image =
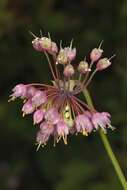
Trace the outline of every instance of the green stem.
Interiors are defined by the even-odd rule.
[[[124,189],[125,190],[127,190],[127,182],[125,178],[118,162],[113,152],[107,137],[102,131],[103,130],[98,131],[100,132],[100,135],[106,150],[113,165],[117,174],[122,185]],[[91,98],[87,89],[86,88],[83,92],[84,95],[89,106],[92,106],[90,107],[94,108]]]

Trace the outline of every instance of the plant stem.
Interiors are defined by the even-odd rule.
[[[122,171],[118,162],[113,152],[107,137],[103,132],[102,130],[99,130],[100,134],[102,140],[106,150],[113,165],[117,174],[122,185],[124,190],[127,190],[127,182]],[[94,108],[91,98],[87,89],[86,89],[82,91],[84,92],[83,93],[89,106],[92,106],[90,107]]]

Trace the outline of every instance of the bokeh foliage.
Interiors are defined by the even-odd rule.
[[[80,135],[70,137],[68,146],[64,146],[63,143],[59,143],[54,149],[53,145],[53,138],[45,148],[36,153],[36,148],[34,145],[37,129],[32,126],[32,119],[29,115],[22,120],[21,113],[22,102],[18,100],[14,103],[8,104],[7,100],[13,86],[18,83],[47,82],[51,79],[48,66],[44,56],[37,52],[32,47],[31,42],[33,38],[28,34],[29,29],[38,36],[40,28],[45,36],[49,31],[52,38],[59,44],[60,40],[63,39],[63,45],[68,45],[73,37],[74,44],[77,48],[77,57],[74,63],[76,68],[77,63],[86,56],[89,60],[89,54],[92,48],[97,47],[102,40],[104,40],[103,46],[104,50],[104,55],[110,57],[115,53],[117,57],[112,60],[113,64],[110,68],[102,72],[98,72],[89,88],[94,104],[99,111],[109,111],[112,115],[112,123],[118,129],[113,132],[109,131],[108,136],[125,175],[127,176],[127,136],[127,69],[127,0],[114,0],[110,1],[98,0],[71,0],[67,1],[53,0],[40,0],[36,1],[32,0],[0,0],[0,47],[1,69],[0,75],[1,81],[0,90],[1,94],[0,103],[0,121],[1,126],[0,141],[1,148],[0,165],[0,190],[22,190],[33,189],[72,190],[108,190],[123,190],[120,184],[103,146],[98,133],[91,134],[88,138]]]

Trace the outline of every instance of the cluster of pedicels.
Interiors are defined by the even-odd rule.
[[[51,40],[51,37],[37,37],[33,34],[34,38],[35,38],[32,42],[34,49],[41,52],[45,54],[48,63],[53,77],[52,85],[39,83],[25,84],[18,84],[12,89],[13,93],[9,96],[11,97],[9,101],[14,101],[17,97],[23,100],[24,104],[22,108],[23,117],[28,114],[33,114],[33,124],[40,124],[39,130],[37,134],[36,141],[38,146],[37,149],[38,150],[40,146],[45,146],[50,137],[53,136],[54,140],[54,145],[59,142],[60,139],[63,139],[65,145],[67,142],[67,136],[70,134],[74,134],[81,133],[86,136],[93,131],[97,131],[100,127],[105,134],[107,132],[106,127],[113,129],[110,119],[111,115],[107,112],[99,112],[77,97],[75,96],[82,92],[86,89],[93,77],[97,71],[101,71],[105,69],[111,65],[110,59],[106,58],[101,58],[103,51],[101,48],[102,42],[99,47],[92,50],[90,54],[90,63],[87,62],[86,59],[80,61],[77,67],[77,71],[80,73],[78,79],[74,79],[75,70],[72,63],[76,56],[76,48],[72,48],[72,41],[70,46],[63,48],[60,44],[60,50],[55,42]],[[51,63],[49,56],[49,54],[53,56],[54,63]],[[58,71],[61,66],[63,68],[63,72]]]

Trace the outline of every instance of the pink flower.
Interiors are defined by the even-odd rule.
[[[23,117],[27,114],[31,114],[35,109],[35,108],[32,103],[31,99],[29,99],[24,105],[22,109],[23,113]]]
[[[105,69],[111,65],[111,63],[108,58],[102,58],[104,59],[100,59],[97,64],[96,66],[97,70],[101,70],[100,71]]]
[[[27,88],[26,95],[27,98],[31,98],[36,94],[34,93],[38,90],[36,88],[32,86],[28,86]]]
[[[71,62],[75,59],[76,53],[76,48],[73,48],[73,50],[70,44],[70,47],[67,47],[63,48],[65,49],[61,48],[58,55],[57,60],[59,64],[66,64]]]
[[[13,97],[17,97],[24,98],[26,95],[26,86],[23,84],[19,84],[17,85],[12,89],[13,93],[11,96]]]
[[[65,49],[67,55],[67,59],[69,63],[70,62],[74,60],[76,56],[76,48],[73,48],[73,49],[70,47],[66,48]]]
[[[67,144],[67,136],[69,133],[69,129],[66,123],[62,121],[60,121],[57,123],[56,130],[57,134],[59,138],[57,138],[57,143],[59,141],[61,137],[63,137],[64,143]]]
[[[45,146],[50,137],[50,136],[53,132],[54,130],[54,126],[52,125],[50,125],[46,122],[42,122],[40,126],[40,130],[37,134],[36,140],[38,145],[37,150],[39,149],[40,145]]]
[[[84,133],[82,134],[88,136],[87,132],[88,133],[89,133],[93,130],[93,126],[89,118],[86,114],[81,114],[77,116],[76,115],[75,122],[75,127],[78,133],[79,132]]]
[[[51,135],[53,133],[54,129],[54,125],[49,124],[45,121],[43,122],[42,122],[40,126],[40,130],[42,134]]]
[[[58,123],[60,119],[60,116],[57,109],[53,107],[49,108],[45,114],[44,119],[45,117],[45,119],[49,124],[53,124],[53,125]]]
[[[40,90],[37,90],[34,94],[34,95],[31,100],[32,100],[32,104],[36,107],[40,106],[40,105],[45,103],[47,101],[47,97],[45,92]]]
[[[76,78],[74,78],[75,72],[72,62],[76,56],[76,48],[72,48],[72,41],[69,47],[64,47],[63,49],[61,45],[59,52],[56,43],[52,41],[50,37],[37,37],[31,33],[35,38],[32,42],[33,46],[36,50],[41,52],[45,54],[50,69],[53,77],[51,84],[37,83],[33,83],[25,85],[21,84],[16,85],[13,89],[13,93],[9,101],[13,100],[18,97],[22,99],[25,99],[24,102],[27,101],[23,106],[22,110],[24,115],[33,113],[33,123],[37,124],[41,122],[39,131],[37,134],[36,140],[38,145],[37,151],[41,145],[45,146],[51,136],[55,137],[54,138],[54,144],[62,138],[65,144],[67,144],[67,136],[75,133],[80,132],[84,135],[88,136],[93,130],[101,128],[105,133],[107,127],[114,129],[111,125],[110,114],[106,112],[99,113],[94,108],[90,106],[84,101],[80,99],[80,93],[82,93],[84,89],[88,87],[89,84],[92,80],[97,71],[101,71],[111,65],[110,61],[113,56],[109,59],[105,58],[100,59],[103,51],[101,47],[102,42],[99,47],[92,50],[90,54],[90,64],[85,60],[80,62],[77,69]],[[96,68],[92,65],[96,61],[97,61]],[[52,60],[49,59],[52,55]],[[49,75],[48,71],[46,74]]]
[[[88,63],[85,61],[81,61],[78,66],[78,71],[83,74],[84,74],[89,71],[90,71]]]
[[[58,51],[58,48],[55,42],[51,42],[51,46],[49,50],[48,49],[48,53],[53,54],[51,55],[56,55]]]
[[[99,46],[99,48],[95,48],[91,51],[90,56],[91,62],[94,62],[98,60],[101,56],[103,52],[103,49],[102,51],[101,46],[102,44],[103,40]]]
[[[111,126],[111,122],[110,119],[111,115],[107,112],[100,112],[102,113],[97,112],[95,114],[94,112],[91,119],[95,129],[99,129],[99,126],[104,132],[105,134],[106,132],[106,127],[108,127],[112,129],[113,129],[115,128]]]
[[[68,64],[64,69],[64,73],[63,71],[64,76],[68,77],[72,77],[73,76],[75,72],[73,66],[70,64]]]
[[[34,122],[32,123],[36,124],[40,123],[42,121],[43,117],[44,113],[43,115],[43,111],[44,110],[40,109],[36,111],[35,111],[33,115],[33,120]]]

